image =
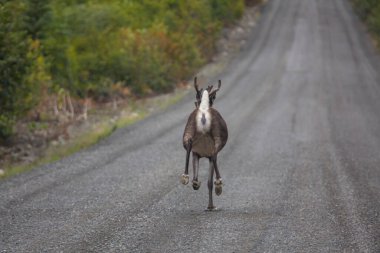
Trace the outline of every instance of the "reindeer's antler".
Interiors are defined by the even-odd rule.
[[[221,85],[221,80],[219,80],[218,84],[218,88],[213,90],[212,88],[214,87],[212,85],[208,87],[209,95],[210,106],[212,106],[213,103],[216,97],[216,92],[220,89]]]
[[[210,97],[215,96],[217,91],[219,91],[219,90],[221,87],[221,80],[219,80],[218,84],[218,88],[211,91],[211,90],[213,86],[212,85],[209,93],[209,95]],[[210,89],[210,86],[209,87]]]
[[[199,89],[199,87],[197,83],[197,77],[195,77],[194,80],[194,87],[196,91],[196,99],[197,101],[195,103],[196,107],[198,107],[200,103],[203,89]]]
[[[200,100],[201,98],[202,90],[204,89],[199,89],[199,87],[197,83],[197,77],[195,77],[194,80],[194,87],[196,91],[196,96],[197,100]]]
[[[194,87],[197,93],[199,93],[199,88],[197,82],[197,77],[194,77]]]

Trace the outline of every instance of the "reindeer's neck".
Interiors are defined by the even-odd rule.
[[[201,102],[199,108],[202,111],[207,111],[209,108],[209,95],[207,91],[204,91],[202,95]]]
[[[210,106],[209,105],[209,95],[207,91],[204,91],[202,95],[202,97],[200,105],[197,113],[196,118],[197,131],[202,133],[204,134],[210,131],[211,123],[211,115],[209,111]]]

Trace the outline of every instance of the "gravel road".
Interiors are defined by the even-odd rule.
[[[264,9],[259,22],[245,48],[220,77],[223,84],[215,105],[228,124],[230,137],[218,160],[224,184],[223,194],[213,200],[219,211],[205,212],[208,202],[207,178],[208,160],[201,160],[200,179],[202,185],[199,191],[194,191],[190,185],[182,186],[178,180],[184,169],[185,151],[182,146],[182,134],[188,115],[194,107],[193,92],[177,104],[134,125],[117,131],[111,136],[92,147],[60,161],[0,182],[0,252],[257,252],[380,252],[380,59],[363,28],[346,0],[270,0]]]

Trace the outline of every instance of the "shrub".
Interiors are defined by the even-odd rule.
[[[28,64],[27,56],[28,48],[27,38],[24,25],[24,20],[20,18],[23,14],[26,8],[25,4],[21,1],[8,1],[0,5],[0,139],[6,139],[12,132],[12,125],[18,115],[19,115],[28,108],[29,104],[24,101],[28,96],[28,88],[24,83],[24,77],[26,73]]]
[[[352,0],[354,7],[361,18],[367,23],[370,30],[374,33],[378,40],[380,37],[380,2],[377,0]]]
[[[370,17],[368,19],[369,26],[372,32],[374,32],[380,39],[380,3],[378,3],[376,7],[372,10]]]
[[[111,95],[116,83],[138,95],[172,91],[176,82],[188,79],[196,69],[211,58],[215,48],[214,44],[222,27],[231,24],[242,15],[244,8],[244,0],[130,0],[126,1],[114,0],[65,0],[59,1],[41,0],[16,0],[3,2],[0,8],[0,81],[0,138],[10,134],[13,122],[31,108],[37,105],[40,94],[64,90],[77,97],[106,97]]]
[[[363,19],[367,21],[368,17],[370,16],[376,5],[378,5],[378,0],[352,0],[355,7],[358,13]]]
[[[85,96],[90,89],[92,94],[104,93],[111,84],[120,82],[129,87],[137,94],[142,94],[154,92],[165,92],[172,89],[175,82],[189,77],[194,70],[211,57],[214,50],[214,43],[222,24],[229,24],[242,15],[244,5],[242,1],[225,0],[221,1],[210,0],[180,1],[167,0],[163,1],[143,0],[145,1],[129,1],[125,3],[116,2],[93,1],[80,4],[54,4],[53,19],[49,29],[51,35],[45,42],[48,54],[51,58],[51,72],[55,82],[64,88],[80,96]]]

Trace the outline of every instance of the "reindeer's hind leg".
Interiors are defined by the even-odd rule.
[[[186,158],[185,171],[183,175],[181,177],[181,183],[185,185],[187,185],[189,181],[189,177],[188,172],[189,162],[190,154],[192,147],[192,143],[190,140],[187,144],[186,149]]]
[[[199,162],[200,157],[199,156],[199,155],[193,152],[193,178],[192,185],[194,190],[198,190],[200,188],[201,182],[198,181]]]
[[[215,185],[215,192],[217,196],[221,195],[222,191],[222,180],[218,169],[217,162],[217,156],[215,156],[211,158],[213,163],[214,169],[215,167],[216,179],[214,183]]]
[[[209,199],[209,203],[207,209],[210,210],[214,210],[216,208],[213,204],[212,193],[213,195],[213,182],[214,168],[213,163],[211,159],[209,159],[209,174],[208,181]]]

